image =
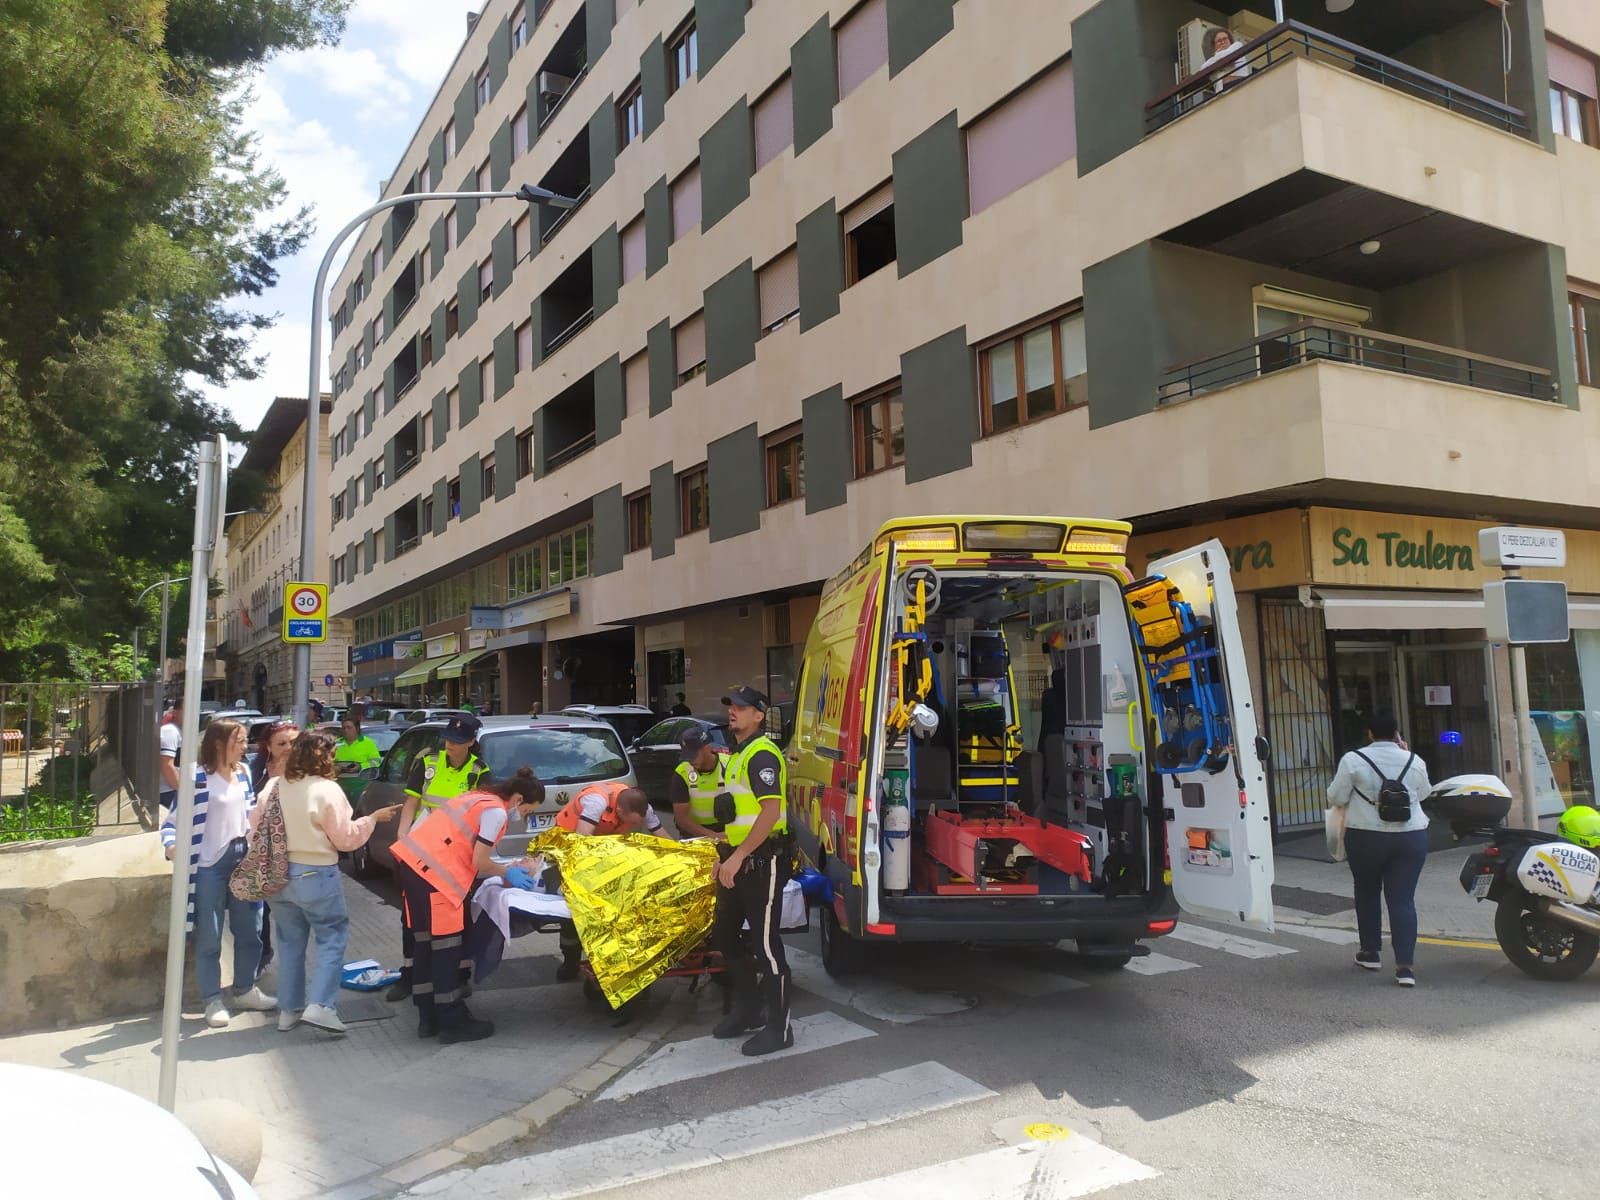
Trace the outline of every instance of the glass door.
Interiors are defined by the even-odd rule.
[[[1432,781],[1468,773],[1499,774],[1498,733],[1491,658],[1488,645],[1480,644],[1405,647],[1400,650],[1405,697],[1401,728],[1412,749],[1424,760]]]
[[[1335,761],[1350,750],[1363,748],[1367,743],[1369,724],[1373,714],[1384,711],[1399,713],[1394,644],[1382,642],[1369,643],[1336,643],[1334,670],[1337,693],[1335,717]]]

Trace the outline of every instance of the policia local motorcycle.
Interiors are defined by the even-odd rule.
[[[1526,974],[1539,980],[1572,981],[1586,972],[1600,953],[1600,851],[1600,812],[1586,806],[1571,806],[1561,817],[1555,835],[1536,830],[1497,827],[1511,806],[1505,784],[1489,776],[1469,776],[1443,781],[1425,801],[1424,809],[1450,822],[1456,834],[1476,833],[1490,837],[1492,843],[1469,857],[1459,878],[1465,891],[1476,900],[1496,903],[1495,932],[1505,957]]]

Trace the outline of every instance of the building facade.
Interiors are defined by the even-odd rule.
[[[247,706],[268,713],[293,711],[293,653],[282,640],[284,584],[299,579],[300,526],[304,481],[306,400],[281,396],[275,399],[250,439],[235,470],[259,473],[265,484],[259,512],[245,512],[227,521],[223,593],[217,602],[221,642],[218,653],[227,675],[219,698],[228,706],[243,700]],[[342,706],[349,697],[350,622],[346,618],[329,621],[328,640],[311,648],[311,696]],[[331,466],[331,445],[328,430],[333,399],[323,397],[318,441],[321,472]],[[318,533],[318,562],[325,554],[326,534]]]
[[[1282,26],[1262,0],[546,0],[491,0],[475,23],[386,193],[542,186],[580,202],[570,211],[499,200],[403,208],[363,232],[333,291],[330,578],[335,612],[354,618],[358,691],[526,709],[625,699],[708,708],[730,681],[753,680],[787,701],[820,586],[891,516],[925,511],[1068,512],[1132,518],[1140,555],[1216,533],[1231,547],[1246,598],[1249,653],[1275,745],[1275,805],[1285,830],[1320,820],[1319,789],[1374,707],[1400,708],[1436,775],[1466,768],[1515,773],[1504,650],[1485,641],[1469,532],[1486,523],[1551,524],[1572,531],[1575,625],[1589,625],[1600,391],[1600,122],[1596,118],[1600,14],[1582,0],[1435,0],[1416,6],[1288,0]],[[1600,664],[1583,628],[1572,644],[1535,657],[1546,794],[1592,795],[1589,714],[1600,709]],[[1244,47],[1223,69],[1196,74],[1219,27]]]

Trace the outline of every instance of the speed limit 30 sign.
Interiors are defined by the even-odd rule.
[[[327,637],[327,585],[307,582],[290,582],[285,585],[283,604],[283,642],[292,644],[325,642]]]

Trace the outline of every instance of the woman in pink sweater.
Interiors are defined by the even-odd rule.
[[[301,1020],[334,1035],[347,1032],[335,1009],[348,939],[347,912],[338,852],[358,849],[371,837],[375,823],[393,820],[399,805],[354,819],[348,799],[336,780],[333,738],[308,730],[296,739],[278,789],[287,838],[290,866],[287,886],[272,899],[272,915],[277,937],[280,1031],[292,1030]],[[316,952],[307,994],[306,951],[313,941]]]

